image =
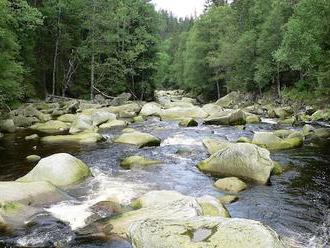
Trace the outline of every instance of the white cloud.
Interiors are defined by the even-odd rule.
[[[172,12],[175,16],[180,17],[187,17],[194,16],[195,14],[199,15],[203,12],[205,0],[152,0],[152,3],[154,3],[156,7],[156,9],[164,9]]]

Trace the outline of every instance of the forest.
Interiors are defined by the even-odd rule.
[[[2,106],[11,106],[33,98],[44,98],[48,95],[58,95],[76,98],[89,99],[99,91],[109,95],[116,95],[123,92],[129,92],[137,99],[152,99],[154,89],[183,89],[197,94],[202,94],[207,99],[216,99],[233,90],[253,93],[257,95],[268,93],[280,96],[284,91],[301,97],[330,96],[330,2],[322,0],[235,0],[229,3],[223,0],[206,1],[204,13],[200,17],[178,18],[166,11],[156,12],[150,1],[136,0],[95,0],[91,1],[85,0],[0,0],[0,102]]]

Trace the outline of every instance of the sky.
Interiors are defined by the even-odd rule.
[[[152,0],[152,3],[154,3],[156,7],[156,9],[163,9],[171,11],[175,16],[180,17],[187,17],[194,16],[194,15],[196,11],[197,15],[201,14],[204,8],[204,4],[205,0]]]

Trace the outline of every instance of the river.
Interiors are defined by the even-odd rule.
[[[238,127],[202,126],[191,128],[181,128],[174,122],[161,122],[154,117],[143,123],[130,125],[135,129],[150,133],[162,139],[161,147],[146,148],[140,149],[130,146],[111,143],[111,139],[121,133],[120,129],[109,130],[102,133],[108,140],[96,145],[81,146],[77,145],[44,145],[36,141],[25,141],[24,137],[32,132],[24,131],[6,135],[0,142],[0,181],[14,180],[30,171],[34,166],[25,161],[25,156],[33,154],[37,154],[43,157],[60,152],[67,152],[81,159],[91,167],[94,177],[79,186],[69,190],[72,200],[44,207],[44,213],[39,215],[25,228],[8,235],[0,235],[0,247],[105,247],[122,248],[131,247],[127,241],[114,237],[107,241],[89,238],[81,238],[77,231],[84,226],[92,214],[90,207],[100,201],[108,199],[115,199],[123,204],[128,204],[131,200],[148,191],[165,189],[178,191],[184,194],[194,196],[201,196],[207,194],[219,197],[224,193],[213,187],[215,179],[199,171],[195,164],[209,156],[202,144],[202,139],[206,137],[217,137],[226,138],[231,141],[236,141],[240,136],[252,137],[253,131],[274,129],[275,125],[267,123],[246,126],[245,130]],[[330,140],[315,144],[306,144],[301,148],[289,150],[272,152],[272,158],[288,168],[286,172],[280,176],[273,176],[269,186],[250,185],[248,189],[239,194],[240,200],[227,207],[232,217],[247,218],[260,221],[268,225],[278,232],[287,243],[294,247],[329,247],[330,225]],[[136,154],[163,161],[160,165],[124,170],[119,165],[120,160],[127,156]],[[177,153],[178,149],[184,152]]]

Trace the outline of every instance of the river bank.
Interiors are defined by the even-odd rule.
[[[66,103],[60,110],[70,109],[71,113],[64,113],[55,120],[44,124],[33,124],[32,128],[24,129],[18,128],[15,133],[7,134],[1,139],[1,168],[0,181],[11,181],[25,175],[35,166],[36,162],[27,162],[24,157],[34,154],[44,158],[55,153],[68,152],[76,156],[86,163],[94,176],[63,189],[72,198],[43,204],[38,216],[43,215],[40,221],[30,217],[28,227],[21,228],[1,237],[5,244],[14,244],[24,246],[35,245],[49,247],[60,241],[66,244],[94,247],[108,247],[107,242],[112,242],[112,247],[124,247],[130,245],[126,241],[113,237],[113,234],[121,234],[121,226],[126,220],[143,213],[141,218],[161,219],[174,214],[164,211],[168,209],[186,214],[193,212],[189,217],[222,215],[224,205],[234,220],[236,217],[260,221],[274,229],[281,235],[283,246],[308,247],[326,242],[322,226],[327,230],[327,205],[329,201],[329,194],[326,183],[329,178],[327,146],[329,129],[318,126],[294,126],[288,121],[294,115],[296,120],[298,115],[286,107],[267,109],[261,104],[251,106],[240,107],[240,96],[233,100],[228,96],[217,103],[197,106],[195,100],[183,97],[179,94],[164,92],[157,97],[157,103],[147,103],[133,102],[118,106],[84,105],[79,104],[78,114],[71,112],[73,103]],[[214,147],[230,151],[243,144],[236,141],[256,143],[261,147],[268,147],[271,152],[271,161],[276,161],[281,163],[286,172],[271,176],[269,185],[270,168],[263,177],[255,177],[256,172],[250,174],[249,178],[236,172],[229,172],[247,183],[247,188],[238,194],[215,188],[214,183],[223,176],[205,174],[195,166],[210,156]],[[154,237],[149,233],[135,233],[123,228],[135,247],[146,247],[140,242],[141,237],[162,240],[162,236]],[[141,161],[133,163],[129,170],[120,166],[122,160],[133,155],[137,155],[147,159],[160,162],[146,166]],[[212,225],[217,226],[224,219],[200,219],[196,218],[196,230],[203,229],[205,222],[220,221]],[[231,204],[213,201],[225,195],[237,195],[239,200]],[[120,210],[116,212],[114,206],[93,208],[98,202],[113,201],[120,205]],[[194,207],[187,209],[181,205],[171,204],[173,198],[186,202]],[[156,209],[147,204],[151,193],[151,199],[159,199],[153,205],[162,205]],[[222,165],[223,155],[221,153],[214,157],[219,160],[215,165]],[[188,225],[177,218],[173,218],[185,229]],[[165,193],[170,195],[164,206],[158,202],[167,197]],[[265,240],[277,242],[276,236],[271,235]],[[203,234],[199,244],[203,243],[210,234]],[[136,229],[141,223],[132,223],[131,231]],[[110,223],[112,227],[108,234],[105,230],[108,225],[103,223]],[[173,223],[173,219],[160,224],[166,226]],[[269,115],[274,114],[282,118],[269,119]],[[267,131],[267,140],[259,139]],[[47,234],[46,238],[38,239],[41,233]],[[51,108],[40,112],[46,116]],[[139,199],[139,207],[134,206],[135,199]],[[104,241],[104,237],[112,237],[112,241]],[[170,194],[158,190],[170,190]],[[33,134],[39,135],[31,140]],[[260,168],[268,168],[265,164]],[[171,228],[169,232],[177,232]],[[159,215],[154,212],[164,212]],[[218,240],[222,238],[214,235]]]

